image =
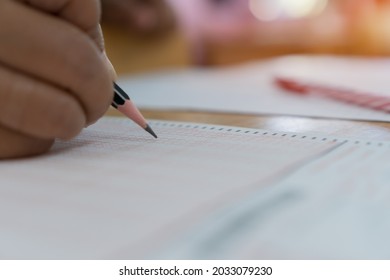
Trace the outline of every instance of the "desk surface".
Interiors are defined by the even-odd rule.
[[[326,119],[288,116],[269,116],[251,115],[214,113],[194,112],[172,111],[148,110],[141,110],[146,119],[156,119],[178,121],[184,121],[202,123],[226,125],[255,128],[287,132],[306,133],[316,132],[317,133],[331,135],[335,137],[348,137],[382,141],[390,141],[390,124],[383,122],[370,122]],[[117,111],[110,109],[107,114],[110,116],[123,116]]]
[[[363,139],[378,140],[383,141],[390,140],[390,123],[337,120],[314,118],[286,116],[269,116],[215,113],[173,111],[141,110],[145,117],[149,119],[158,119],[227,125],[247,127],[299,133],[313,132],[331,135],[337,137],[358,137]],[[184,66],[189,64],[189,61],[182,38],[176,34],[159,42],[164,46],[153,44],[146,50],[145,61],[142,58],[142,53],[145,42],[140,43],[135,40],[131,40],[124,32],[103,26],[105,32],[107,51],[119,75],[126,73],[134,73],[138,69],[142,71],[158,69],[165,63],[169,66]],[[106,115],[120,116],[122,115],[115,110],[111,108]],[[154,66],[151,62],[150,56],[156,62]]]

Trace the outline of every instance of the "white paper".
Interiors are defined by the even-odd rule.
[[[390,232],[390,224],[389,220],[390,210],[390,144],[348,141],[321,158],[312,161],[281,181],[264,190],[260,190],[232,206],[215,213],[207,220],[193,228],[181,239],[170,245],[168,253],[171,258],[242,259],[390,259],[390,246],[388,239]],[[163,254],[158,257],[167,257]]]
[[[174,70],[136,76],[122,77],[119,83],[131,96],[137,105],[143,108],[156,109],[166,109],[226,112],[262,114],[290,115],[347,119],[385,121],[390,121],[390,114],[329,99],[316,96],[302,96],[289,93],[275,86],[274,81],[275,76],[284,75],[301,78],[336,88],[343,88],[388,96],[390,95],[390,59],[355,58],[324,56],[288,56],[263,62],[255,62],[226,68]]]
[[[340,144],[332,139],[313,139],[308,136],[269,132],[251,129],[163,122],[150,122],[159,138],[154,139],[144,131],[127,120],[105,118],[86,130],[74,140],[69,142],[58,142],[50,154],[35,158],[0,162],[0,259],[90,259],[147,258],[166,251],[166,245],[179,238],[196,224],[201,223],[211,214],[227,207],[289,174],[302,164],[327,152]]]
[[[57,142],[51,153],[40,157],[0,162],[0,259],[321,259],[390,259],[390,246],[387,241],[390,234],[390,144],[329,137],[197,124],[154,121],[150,123],[159,137],[155,139],[126,119],[104,118],[70,142]]]

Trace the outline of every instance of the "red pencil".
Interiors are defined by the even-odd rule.
[[[285,77],[275,77],[274,81],[277,86],[289,92],[304,95],[311,94],[315,94],[336,100],[350,104],[353,104],[358,106],[386,112],[386,113],[390,113],[390,97],[381,96],[376,94],[370,93],[359,92],[354,90],[338,88],[330,86],[321,85],[313,83],[302,82],[296,79],[289,78]]]

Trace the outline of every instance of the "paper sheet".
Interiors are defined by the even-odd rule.
[[[267,184],[292,171],[303,162],[328,151],[339,144],[330,140],[303,139],[286,134],[274,134],[258,130],[201,125],[155,122],[150,123],[159,137],[156,141],[130,121],[106,118],[84,131],[82,135],[70,142],[58,142],[50,154],[36,158],[0,162],[0,259],[59,258],[81,259],[118,258],[143,258],[151,255],[169,240],[176,238],[190,226],[204,219],[212,212],[231,203],[254,190],[264,188]]]
[[[126,119],[104,118],[70,142],[57,142],[52,152],[47,155],[35,158],[0,162],[0,259],[77,259],[212,258],[327,258],[350,257],[375,258],[390,257],[387,241],[390,231],[388,224],[389,206],[390,143],[360,143],[314,135],[307,135],[249,129],[196,124],[155,121],[150,123],[159,137],[157,141]]]
[[[390,83],[388,78],[390,74],[390,59],[372,59],[323,56],[289,56],[260,62],[255,62],[226,68],[174,70],[137,76],[122,77],[118,83],[128,91],[138,106],[145,108],[209,111],[263,114],[290,115],[362,120],[390,121],[390,114],[315,96],[308,96],[304,97],[289,93],[276,87],[273,82],[275,76],[283,74],[289,76],[304,78],[330,86],[345,88],[388,96],[390,92]]]
[[[388,218],[390,213],[390,144],[353,141],[344,143],[336,149],[320,158],[314,160],[281,181],[266,189],[256,191],[246,198],[218,212],[187,232],[183,238],[169,245],[169,250],[157,257],[208,259],[368,259],[390,259],[390,246],[388,242],[390,231],[390,223]]]

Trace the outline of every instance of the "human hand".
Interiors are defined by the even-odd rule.
[[[100,5],[98,0],[0,0],[0,158],[5,158],[34,155],[48,150],[56,138],[69,139],[78,134],[85,126],[94,122],[105,113],[112,100],[113,94],[112,84],[113,78],[113,70],[104,52],[103,40],[99,25],[100,15]]]

